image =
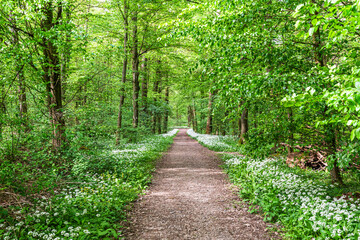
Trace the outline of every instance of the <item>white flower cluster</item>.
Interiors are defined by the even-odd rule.
[[[327,193],[333,186],[320,185],[308,179],[292,173],[284,173],[279,167],[281,159],[272,159],[260,160],[235,157],[226,161],[226,165],[230,165],[246,164],[246,170],[254,174],[255,179],[261,183],[262,189],[256,189],[255,197],[263,190],[267,188],[276,189],[278,198],[280,201],[284,212],[292,212],[297,211],[301,217],[297,221],[310,220],[312,228],[315,233],[328,232],[328,239],[356,239],[360,240],[360,238],[354,236],[360,236],[360,229],[358,228],[360,221],[360,199],[353,199],[345,200],[344,197],[336,198],[329,197]],[[321,236],[315,239],[322,239]]]
[[[168,132],[169,133],[161,134],[161,136],[166,137],[171,137],[177,134],[178,130],[179,129],[174,129]]]
[[[122,196],[124,191],[131,188],[130,184],[124,181],[122,177],[109,174],[95,174],[91,176],[88,174],[86,179],[76,187],[67,187],[56,193],[55,197],[51,199],[43,198],[38,201],[36,208],[30,209],[24,219],[18,211],[19,221],[13,226],[9,226],[4,223],[0,224],[0,228],[5,230],[0,239],[16,239],[20,232],[27,232],[28,237],[32,239],[47,239],[51,240],[74,239],[80,238],[83,239],[89,239],[90,230],[94,227],[91,222],[81,223],[83,219],[100,218],[107,206],[122,206],[123,202]],[[178,130],[174,129],[168,133],[149,138],[139,143],[126,144],[123,150],[114,150],[103,154],[111,154],[121,161],[128,163],[134,162],[152,152],[156,152],[157,146],[164,142],[164,138],[174,136]],[[64,219],[71,219],[71,223],[62,220]],[[34,229],[34,224],[42,227]],[[79,225],[73,225],[75,221]]]
[[[83,182],[86,187],[76,188],[65,188],[56,196],[57,200],[46,199],[41,199],[38,204],[38,208],[27,214],[27,218],[33,219],[33,222],[45,226],[54,225],[54,223],[59,217],[61,218],[72,217],[75,213],[75,217],[87,215],[89,212],[93,214],[100,211],[96,209],[96,205],[105,201],[109,204],[113,204],[115,201],[119,201],[118,197],[113,197],[114,193],[117,189],[121,189],[121,185],[127,184],[120,181],[115,176],[95,176],[92,177],[92,182]],[[90,234],[89,229],[84,229],[80,226],[68,226],[65,231],[63,227],[61,231],[50,227],[45,230],[29,230],[27,234],[30,237],[37,239],[55,240],[76,238],[82,235]],[[9,226],[5,229],[8,231],[4,234],[5,239],[12,239],[13,234],[20,231],[25,222],[21,221],[13,226]],[[29,229],[31,228],[28,224],[24,229]],[[70,225],[66,220],[63,225]],[[94,209],[89,209],[92,205]],[[99,217],[100,213],[95,215]]]
[[[224,142],[230,138],[234,138],[231,136],[222,136],[216,135],[202,134],[196,133],[193,129],[189,129],[187,132],[187,134],[191,137],[195,139],[201,144],[209,148],[224,151],[232,151],[230,150],[234,148],[233,147],[226,143]]]
[[[152,138],[146,139],[138,143],[129,143],[122,147],[125,149],[118,150],[114,150],[111,152],[116,158],[130,162],[135,161],[143,156],[146,152],[153,151],[160,142],[162,139],[155,137],[156,138]],[[178,130],[179,129],[173,129],[167,133],[158,135],[158,136],[166,138],[171,137],[177,134]]]

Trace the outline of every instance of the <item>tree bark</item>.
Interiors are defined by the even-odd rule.
[[[159,112],[156,114],[157,118],[157,133],[160,134],[162,133],[162,120],[161,113]],[[161,78],[159,78],[158,89],[156,90],[158,90],[157,94],[159,102],[161,103],[161,94],[162,90],[161,85],[162,81],[161,83]]]
[[[154,100],[154,105],[157,107],[155,108],[159,107],[157,105],[159,93],[161,93],[160,82],[161,84],[161,72],[160,67],[161,61],[159,60],[157,60],[157,64],[158,64],[156,71],[156,77],[153,88],[153,92],[155,93]],[[153,117],[152,118],[153,124],[152,129],[153,127],[153,133],[155,133],[159,131],[159,125],[161,129],[161,117],[159,117],[159,114],[157,110],[155,109],[153,113]]]
[[[133,80],[133,127],[136,128],[138,127],[139,107],[138,101],[139,97],[140,86],[139,85],[139,63],[138,42],[138,38],[137,34],[138,28],[137,24],[138,24],[137,12],[135,12],[135,14],[133,18],[132,19],[134,25],[133,28],[133,49],[132,54],[133,54],[132,58],[133,62],[132,64]]]
[[[191,106],[188,106],[188,126],[190,129],[192,122],[192,111]]]
[[[148,82],[149,78],[148,73],[148,59],[146,58],[144,58],[144,60],[142,64],[141,68],[143,75],[141,85],[141,93],[143,108],[144,113],[147,114],[148,112],[148,106],[147,102],[148,94]]]
[[[24,83],[24,74],[22,70],[18,69],[18,77],[17,75],[19,87],[18,89],[19,107],[19,114],[21,119],[22,125],[25,129],[25,132],[29,132],[30,131],[28,113],[28,108],[27,104],[26,91]]]
[[[66,96],[65,92],[67,84],[68,75],[68,71],[71,53],[71,36],[69,32],[67,32],[64,39],[61,40],[65,42],[66,50],[61,53],[60,75],[62,86],[62,93],[63,101],[66,101]],[[64,10],[66,18],[64,21],[67,24],[69,24],[71,19],[71,12],[68,6],[67,4]]]
[[[118,145],[120,140],[121,135],[122,121],[122,110],[125,98],[125,87],[127,70],[128,60],[128,55],[127,51],[128,45],[128,11],[127,2],[128,1],[124,0],[123,18],[124,24],[124,33],[123,52],[124,56],[122,70],[122,75],[120,91],[120,97],[118,114],[117,125],[116,141],[116,145]]]
[[[241,115],[241,129],[239,143],[242,144],[245,142],[245,136],[248,131],[248,109],[246,108],[245,107]]]
[[[24,74],[21,54],[21,50],[19,46],[19,35],[18,30],[14,27],[12,27],[11,30],[13,39],[12,40],[13,45],[15,50],[19,55],[17,55],[16,60],[16,65],[15,70],[17,74],[16,79],[17,77],[18,83],[18,88],[19,110],[19,115],[21,119],[21,124],[24,128],[25,132],[29,132],[30,131],[28,118],[27,113],[28,111],[26,95],[26,91],[24,83],[25,79],[24,78]],[[16,21],[11,15],[10,18],[13,25],[14,26],[16,26]]]
[[[42,63],[42,67],[44,71],[43,79],[46,84],[48,95],[48,106],[51,122],[53,134],[52,145],[55,150],[59,149],[65,140],[65,121],[63,113],[62,96],[62,86],[60,72],[60,60],[59,53],[57,47],[54,43],[58,40],[57,36],[53,36],[49,37],[45,36],[42,39],[43,50],[44,60]],[[44,17],[43,21],[41,23],[41,28],[43,32],[48,32],[52,29],[57,25],[59,25],[59,21],[62,17],[61,18],[62,10],[62,5],[58,4],[56,20],[54,18],[53,6],[53,2],[49,0],[44,6],[42,10]]]
[[[156,132],[157,126],[157,119],[158,121],[157,115],[158,115],[156,111],[156,110],[157,109],[153,110],[152,123],[152,131],[155,135]],[[158,79],[156,79],[154,83],[153,90],[153,91],[155,94],[154,99],[153,99],[155,106],[157,102],[157,99],[156,95],[158,91],[159,82]],[[159,70],[157,70],[156,75],[157,78],[161,77],[160,76],[160,74]]]
[[[328,141],[327,141],[329,145],[328,147],[329,151],[329,154],[334,156],[335,158],[334,162],[333,163],[333,167],[330,171],[331,179],[333,183],[338,183],[343,186],[344,185],[342,177],[340,173],[340,169],[338,166],[338,159],[333,155],[336,153],[337,149],[337,132],[335,126],[329,126],[328,133],[331,136],[326,136],[328,137]]]
[[[196,133],[197,131],[197,126],[196,113],[195,102],[192,107],[192,121],[193,129]]]
[[[225,136],[227,131],[227,124],[228,126],[227,122],[229,121],[223,121],[222,124],[222,135]],[[228,110],[225,110],[225,116],[228,116],[229,114]]]
[[[3,126],[5,122],[4,117],[5,119],[6,110],[6,106],[4,94],[6,94],[3,92],[3,88],[1,85],[0,92],[0,142],[3,138]]]
[[[212,132],[212,109],[213,99],[213,95],[211,91],[209,91],[208,109],[207,123],[206,126],[206,134],[211,134]]]
[[[164,116],[163,132],[167,132],[168,130],[168,123],[169,113],[169,109],[167,108],[165,111]],[[169,107],[169,87],[168,85],[165,89],[165,102],[167,106],[168,108]]]

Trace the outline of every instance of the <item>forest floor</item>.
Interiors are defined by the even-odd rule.
[[[181,129],[174,140],[174,144],[158,163],[152,183],[145,195],[138,199],[129,213],[129,221],[124,232],[125,239],[247,239],[276,239],[280,238],[273,232],[268,230],[269,224],[263,221],[261,215],[250,214],[246,205],[237,197],[235,187],[230,184],[226,175],[220,167],[222,163],[215,153],[202,146],[196,141],[187,136],[186,129]]]

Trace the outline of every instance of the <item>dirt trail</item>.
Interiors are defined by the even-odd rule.
[[[174,140],[174,144],[159,162],[154,178],[147,194],[137,201],[130,215],[129,227],[125,232],[125,239],[222,239],[226,240],[235,239],[239,240],[258,239],[272,239],[266,231],[266,225],[262,220],[260,216],[249,214],[246,207],[241,207],[235,203],[240,199],[230,190],[231,186],[222,170],[219,166],[221,163],[215,153],[203,147],[196,141],[186,135],[186,129],[181,129]]]

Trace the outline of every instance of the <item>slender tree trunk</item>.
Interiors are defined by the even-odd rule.
[[[19,110],[19,115],[21,119],[21,124],[24,128],[26,133],[30,131],[28,118],[27,113],[28,111],[26,95],[26,91],[24,81],[25,81],[24,76],[23,65],[22,63],[21,50],[19,47],[19,34],[17,29],[12,27],[11,29],[13,40],[12,38],[12,42],[15,48],[15,51],[19,52],[19,54],[16,58],[16,65],[15,70],[17,74],[16,79],[17,77],[18,83],[18,88]],[[16,26],[16,21],[11,15],[10,17],[11,21],[14,26]]]
[[[197,126],[196,113],[195,102],[192,108],[192,119],[193,123],[192,121],[194,131],[197,132],[198,128],[197,130]]]
[[[227,121],[223,121],[222,126],[222,135],[225,136],[227,131],[227,127],[228,127]],[[229,113],[228,110],[225,110],[225,116],[228,116]]]
[[[160,114],[158,114],[157,117],[157,133],[160,134],[162,133],[162,119]]]
[[[154,84],[153,91],[155,94],[154,99],[154,103],[156,107],[158,107],[157,105],[159,94],[161,91],[160,85],[161,83],[161,72],[160,67],[161,61],[159,60],[157,60],[157,66],[158,64],[156,71],[156,78]],[[161,118],[159,113],[156,109],[153,113],[153,133],[159,132],[159,129],[161,129]]]
[[[3,91],[3,86],[1,86],[0,91],[0,142],[3,138],[3,126],[5,122],[6,107],[4,94],[6,94]]]
[[[213,99],[213,95],[211,91],[209,91],[208,109],[207,123],[206,126],[206,134],[211,134],[212,132],[212,107]]]
[[[188,106],[188,126],[190,129],[192,122],[192,107],[190,106]]]
[[[62,86],[60,72],[60,59],[57,46],[53,43],[57,41],[56,37],[49,38],[44,36],[42,40],[44,60],[42,67],[44,71],[43,80],[47,84],[48,100],[48,106],[51,123],[53,130],[53,135],[52,144],[54,149],[57,150],[61,147],[62,144],[65,140],[65,121],[63,113],[62,96]],[[56,20],[54,18],[54,9],[52,1],[48,1],[45,5],[43,9],[44,18],[41,24],[42,29],[45,33],[49,31],[59,24],[59,20],[61,19],[62,9],[62,5],[58,4]]]
[[[157,114],[157,133],[160,134],[162,133],[162,119],[161,114],[159,111]],[[158,89],[156,90],[158,90],[157,94],[159,102],[161,103],[162,98],[161,97],[162,88],[161,87],[161,78],[159,78]]]
[[[329,147],[329,154],[332,155],[336,153],[337,149],[337,132],[335,126],[330,126],[329,129],[328,134],[331,135],[327,137],[329,137],[328,143],[330,144]],[[338,160],[334,155],[335,159],[333,164],[333,168],[330,171],[331,179],[333,183],[339,183],[340,185],[344,185],[342,177],[340,173],[340,169],[338,166]]]
[[[163,132],[167,132],[168,130],[168,123],[169,113],[169,109],[166,109],[164,115],[164,119]],[[169,87],[168,85],[165,89],[165,98],[166,106],[169,107]]]
[[[137,23],[138,25],[137,13],[135,13],[135,15],[132,19],[134,25],[133,28],[133,52],[132,50],[133,56],[133,62],[132,66],[133,78],[133,127],[136,128],[138,127],[139,107],[139,100],[138,102],[139,96],[140,87],[139,84],[139,63],[138,42],[138,38],[137,34],[138,28]]]
[[[157,117],[158,114],[155,109],[153,112],[152,121],[152,131],[155,135],[157,127],[157,122],[158,118]],[[153,90],[153,91],[156,95],[158,93],[159,83],[158,79],[156,79],[154,83]],[[153,101],[154,99],[154,101],[155,106],[157,102],[157,98],[155,94]],[[157,70],[156,77],[159,78],[160,76],[160,74],[159,70]]]
[[[248,131],[248,109],[246,108],[245,107],[241,115],[241,124],[240,141],[239,139],[240,144],[244,143],[245,139],[245,136]]]
[[[323,67],[324,66],[326,65],[326,58],[322,51],[322,50],[321,31],[319,27],[313,34],[312,36],[313,40],[314,58],[316,63],[317,64]],[[314,15],[318,15],[320,13],[316,11]],[[313,0],[314,4],[316,2]]]
[[[143,63],[142,64],[141,68],[142,70],[143,76],[141,84],[141,93],[143,108],[144,113],[147,114],[148,114],[148,105],[147,101],[148,95],[148,78],[149,80],[148,73],[148,60],[149,59],[145,58]]]
[[[71,53],[71,36],[69,32],[67,32],[65,38],[65,39],[61,40],[65,42],[66,50],[61,53],[60,75],[62,86],[62,95],[63,101],[66,101],[66,94],[65,94],[67,83],[68,75],[68,71]],[[67,24],[69,24],[71,19],[71,13],[69,8],[68,6],[63,10],[65,10],[65,14],[66,18],[65,20]]]
[[[26,92],[24,82],[23,70],[18,69],[18,77],[17,75],[19,87],[18,91],[19,105],[19,112],[22,122],[23,127],[25,128],[25,132],[29,132],[30,130],[29,123],[29,119],[27,114],[28,110],[27,103]]]
[[[125,98],[125,87],[127,70],[128,60],[128,55],[127,51],[128,45],[128,13],[127,2],[128,1],[124,0],[124,12],[123,10],[124,16],[123,20],[124,22],[124,33],[123,52],[124,56],[122,70],[122,75],[120,91],[120,97],[118,114],[117,123],[116,144],[117,146],[119,143],[121,135],[122,121],[122,111]]]

